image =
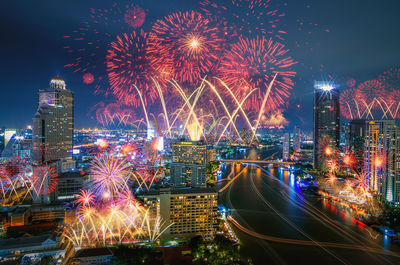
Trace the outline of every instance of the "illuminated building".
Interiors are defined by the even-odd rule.
[[[290,149],[290,137],[289,133],[285,133],[283,137],[283,144],[282,142],[283,149],[283,154],[282,156],[283,160],[287,160],[289,159]]]
[[[171,184],[175,186],[183,186],[202,187],[206,187],[206,175],[207,153],[206,147],[205,145],[193,142],[181,142],[177,144],[173,144],[172,150],[173,156],[171,167]]]
[[[354,170],[356,170],[356,172],[361,172],[363,168],[364,164],[364,145],[366,129],[366,120],[362,119],[358,119],[356,120],[352,120],[349,125],[349,150],[354,154],[355,158]]]
[[[370,190],[384,199],[388,201],[399,201],[400,183],[400,133],[399,129],[395,124],[395,120],[375,120],[366,122],[366,127],[364,153],[364,172],[368,172]]]
[[[84,180],[82,175],[78,172],[64,172],[59,175],[56,195],[58,200],[73,200],[82,188],[84,184]]]
[[[73,92],[67,89],[66,86],[65,81],[59,78],[53,78],[50,82],[50,88],[39,91],[38,109],[33,119],[33,159],[39,163],[46,163],[50,161],[64,159],[72,159],[74,119],[74,101]]]
[[[336,89],[333,83],[329,82],[315,82],[314,87],[315,88],[314,95],[314,156],[314,167],[320,170],[324,162],[319,160],[319,153],[318,146],[322,138],[326,137],[330,137],[332,139],[332,143],[339,149],[340,135],[340,113],[339,94]]]
[[[301,136],[300,127],[298,126],[294,126],[294,130],[293,143],[293,149],[295,152],[299,152],[301,148]]]
[[[167,239],[180,238],[189,238],[197,235],[206,236],[210,236],[214,235],[217,229],[217,210],[218,196],[217,192],[211,189],[201,188],[188,188],[176,189],[162,188],[161,190],[147,193],[141,196],[143,199],[146,206],[150,207],[153,213],[159,213],[159,215],[165,223],[164,228],[171,224],[173,224],[164,232],[163,237]]]

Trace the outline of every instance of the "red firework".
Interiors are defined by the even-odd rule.
[[[53,168],[49,166],[38,166],[33,168],[32,183],[32,189],[35,194],[48,194],[54,192],[57,186],[58,182],[58,176]]]
[[[112,103],[105,106],[99,106],[101,107],[96,110],[96,115],[97,121],[101,124],[105,126],[112,125],[116,126],[133,124],[136,120],[136,116],[134,110],[126,106],[124,106],[119,103]]]
[[[151,63],[159,72],[171,71],[173,78],[181,82],[187,82],[196,83],[207,74],[214,70],[218,64],[222,49],[223,39],[219,37],[219,32],[217,27],[212,25],[211,21],[198,12],[191,11],[183,13],[174,13],[167,16],[161,20],[157,20],[153,26],[148,39],[148,53],[150,57]]]
[[[380,100],[384,98],[385,98],[386,92],[385,94],[385,89],[383,85],[380,81],[376,80],[368,80],[358,85],[355,93],[355,97],[359,99],[360,99],[360,103],[361,103],[368,106],[368,108],[376,109],[380,108],[378,104],[376,104],[376,100]]]
[[[291,57],[287,55],[288,51],[283,45],[270,39],[258,38],[252,39],[240,38],[239,42],[232,45],[230,50],[226,51],[220,64],[219,72],[219,76],[231,89],[240,102],[252,89],[257,88],[257,91],[252,93],[244,105],[246,109],[256,111],[260,110],[267,89],[275,74],[278,74],[270,92],[265,110],[269,112],[272,112],[283,107],[290,95],[290,91],[294,85],[293,77],[297,74],[289,68],[297,63]]]
[[[278,25],[281,18],[285,15],[275,8],[271,8],[271,0],[234,0],[230,1],[218,0],[201,0],[202,9],[210,19],[219,21],[219,25],[224,31],[225,35],[242,37],[244,35],[272,35],[279,39],[283,40],[283,36],[286,32],[278,28]]]
[[[114,95],[124,104],[137,107],[142,103],[135,87],[136,86],[142,95],[145,105],[154,102],[158,95],[153,82],[152,78],[156,78],[162,76],[153,70],[151,63],[146,54],[146,42],[147,34],[142,30],[138,33],[134,32],[130,34],[124,34],[121,36],[117,36],[117,40],[111,43],[106,56],[106,66],[111,87]],[[161,69],[165,68],[158,68],[161,73],[165,73]]]
[[[355,86],[356,84],[356,80],[353,78],[349,78],[347,81],[347,86],[351,88]]]
[[[93,74],[89,73],[85,73],[82,77],[83,78],[83,82],[88,85],[92,83],[93,83],[94,79],[94,78]]]
[[[124,17],[125,22],[129,25],[134,28],[136,28],[140,27],[144,23],[146,15],[145,11],[140,7],[138,6],[134,6],[129,9],[126,10]]]
[[[357,98],[355,90],[353,88],[349,88],[341,92],[340,95],[339,103],[340,101],[340,111],[343,116],[348,119],[352,119],[361,118],[364,113],[366,109],[365,103],[364,105],[359,98]]]
[[[26,167],[29,164],[27,160],[19,157],[17,157],[10,160],[3,162],[0,166],[0,176],[2,177],[11,178],[17,175],[25,173]]]

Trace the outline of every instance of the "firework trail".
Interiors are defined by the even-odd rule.
[[[58,180],[58,176],[54,168],[49,166],[38,166],[33,168],[32,183],[32,190],[35,195],[48,194],[49,194],[55,191],[57,187]]]
[[[152,66],[159,72],[170,71],[172,78],[181,82],[187,82],[194,83],[214,70],[218,64],[221,55],[223,39],[219,36],[220,34],[217,27],[208,19],[198,12],[193,11],[189,11],[184,13],[179,12],[171,14],[155,22],[149,35],[148,40],[148,52]]]
[[[226,51],[219,68],[219,76],[232,90],[236,97],[241,100],[252,90],[257,87],[258,91],[254,92],[247,102],[245,103],[244,108],[248,110],[258,111],[261,106],[261,99],[275,74],[278,74],[269,95],[268,101],[265,110],[268,112],[272,112],[282,107],[290,95],[290,91],[294,85],[293,77],[297,74],[289,68],[297,63],[291,57],[287,55],[288,51],[282,44],[275,42],[272,39],[258,38],[253,39],[241,38],[238,43],[233,44],[230,50]]]
[[[283,36],[287,33],[285,31],[280,29],[279,23],[284,14],[277,9],[271,6],[271,0],[234,0],[230,1],[216,0],[203,0],[200,3],[207,17],[213,20],[219,21],[219,27],[223,30],[224,34],[230,37],[257,36],[266,35],[273,36],[279,39],[283,40]]]

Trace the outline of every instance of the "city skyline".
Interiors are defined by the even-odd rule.
[[[289,32],[285,36],[285,42],[293,58],[299,62],[295,67],[298,75],[289,102],[291,106],[284,113],[291,127],[298,125],[311,130],[312,102],[313,81],[333,77],[340,87],[347,79],[354,78],[360,82],[375,77],[391,67],[396,67],[399,55],[395,51],[399,40],[392,37],[397,35],[398,28],[389,26],[395,22],[395,12],[398,3],[385,3],[377,6],[373,1],[362,1],[348,5],[344,1],[332,3],[316,1],[297,3],[289,1],[287,7],[282,8],[285,15],[281,24]],[[64,3],[63,14],[50,11],[59,9],[61,4],[47,2],[40,11],[33,12],[37,7],[18,9],[19,3],[4,2],[2,12],[9,11],[2,15],[2,34],[10,41],[1,43],[1,49],[4,58],[2,82],[4,87],[4,96],[9,99],[0,108],[8,108],[10,104],[17,107],[13,115],[3,115],[0,121],[1,126],[22,128],[31,123],[30,114],[33,110],[32,100],[36,95],[36,91],[47,86],[45,81],[58,75],[64,79],[77,97],[76,108],[76,128],[93,127],[100,127],[90,111],[98,102],[110,100],[101,95],[93,95],[94,85],[86,85],[82,80],[82,75],[63,67],[70,61],[70,56],[63,48],[66,44],[63,37],[84,24],[87,19],[91,7],[101,9],[111,8],[112,3],[95,1],[96,3],[86,2],[78,8],[72,3]],[[175,11],[199,10],[200,6],[197,1],[175,1],[167,8],[155,0],[156,5],[142,3],[147,15],[143,28],[148,30],[156,19]],[[319,25],[308,29],[313,34],[304,34],[296,29],[298,17]],[[14,97],[13,90],[20,90],[27,97]],[[276,6],[280,7],[281,1],[271,2],[272,7]],[[301,43],[309,42],[309,44],[296,47],[296,41]],[[37,38],[32,34],[35,30],[43,37]],[[296,14],[292,13],[295,7],[302,13]],[[18,10],[22,15],[11,16]],[[19,78],[17,73],[23,72],[23,78]],[[354,12],[358,14],[357,19],[353,19]],[[53,21],[53,23],[46,23],[46,19]],[[349,49],[344,49],[344,44],[348,45]],[[20,119],[15,119],[14,115],[19,115]],[[32,3],[25,3],[26,8]],[[33,67],[37,63],[41,67]],[[323,64],[323,72],[319,71]],[[27,27],[34,27],[33,31]],[[44,19],[39,18],[44,14]],[[299,108],[293,107],[300,104]],[[28,10],[33,11],[24,14]],[[338,21],[334,19],[340,17]]]

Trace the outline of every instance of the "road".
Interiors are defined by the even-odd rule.
[[[220,202],[232,210],[231,217],[231,222],[242,244],[241,250],[245,256],[252,258],[255,264],[400,264],[400,248],[391,244],[388,239],[377,233],[369,227],[353,218],[346,212],[336,208],[323,199],[315,197],[305,197],[295,190],[295,177],[288,171],[282,168],[271,167],[264,167],[257,165],[235,165],[233,175],[228,164],[223,178],[229,177],[225,180],[219,182],[220,194]]]

